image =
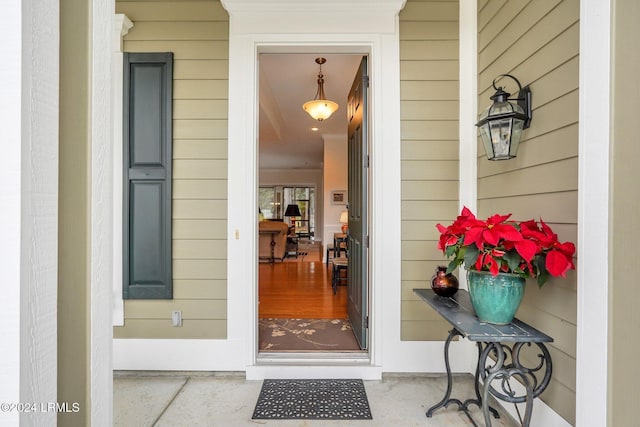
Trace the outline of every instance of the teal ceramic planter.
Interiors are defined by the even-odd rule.
[[[501,273],[494,277],[490,272],[468,270],[468,286],[471,301],[479,320],[489,323],[501,325],[509,324],[512,320],[519,307],[524,295],[525,285],[525,279],[515,274]]]

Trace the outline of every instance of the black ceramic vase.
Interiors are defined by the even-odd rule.
[[[433,277],[431,281],[431,287],[434,292],[435,293],[440,296],[447,297],[453,296],[457,292],[459,285],[458,279],[452,273],[446,274],[447,268],[446,266],[438,266]]]

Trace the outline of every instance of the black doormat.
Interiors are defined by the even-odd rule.
[[[317,420],[321,419],[334,420],[345,420],[372,419],[371,413],[363,382],[359,379],[307,379],[303,380],[264,380],[262,388],[253,415],[252,419],[304,419]]]

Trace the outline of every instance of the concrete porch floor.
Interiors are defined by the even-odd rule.
[[[473,425],[463,412],[457,411],[454,404],[447,409],[438,409],[431,419],[425,416],[426,409],[441,400],[446,388],[446,377],[442,375],[412,374],[385,374],[381,381],[363,381],[374,420],[335,421],[297,420],[251,420],[252,415],[263,381],[246,381],[243,373],[143,372],[115,372],[114,377],[114,426],[163,426],[178,427],[183,426],[236,427],[261,425],[278,427],[308,426],[312,427],[333,426],[373,426],[380,427],[395,426],[400,427],[423,426],[468,426]],[[473,396],[473,376],[460,374],[455,376],[452,396],[463,400]],[[500,407],[493,405],[500,411],[501,419],[491,419],[494,427],[510,427],[518,425]],[[478,426],[484,426],[481,410],[472,405],[472,415]]]

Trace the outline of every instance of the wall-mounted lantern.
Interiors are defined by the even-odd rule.
[[[493,88],[497,91],[490,98],[494,102],[480,115],[480,119],[476,125],[480,129],[480,134],[487,156],[488,160],[504,160],[516,157],[517,152],[523,130],[529,127],[532,115],[531,100],[531,91],[529,86],[522,87],[519,81],[514,77],[508,74],[501,74],[493,80]],[[511,94],[503,90],[502,86],[496,87],[496,81],[502,77],[508,77],[514,80],[518,86],[517,98],[510,99]]]

